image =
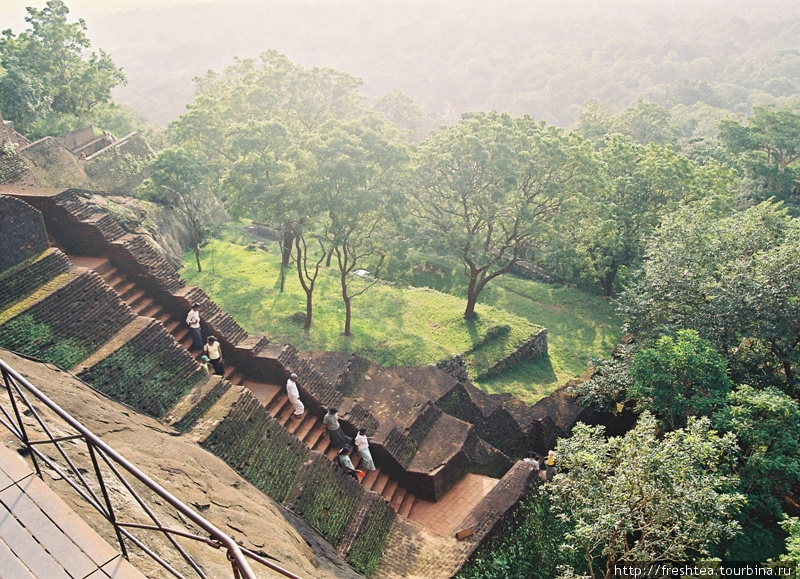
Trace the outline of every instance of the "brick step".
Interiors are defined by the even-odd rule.
[[[377,469],[373,471],[367,471],[366,475],[362,481],[362,485],[367,489],[370,490],[373,485],[380,474],[380,469]]]
[[[174,337],[176,331],[180,325],[180,321],[167,317],[165,321],[164,318],[163,314],[157,318],[164,326],[167,331]]]
[[[132,283],[130,289],[125,291],[117,290],[118,293],[123,301],[132,307],[141,299],[145,296],[145,292],[142,290],[135,287]]]
[[[406,518],[410,516],[411,511],[416,501],[416,496],[409,492],[406,492],[403,500],[398,509],[396,509],[399,515]]]
[[[334,445],[329,443],[324,452],[325,456],[332,460],[335,458],[338,453],[340,449],[340,448]]]
[[[293,411],[288,421],[285,425],[286,429],[297,438],[302,439],[297,433],[302,428],[306,428],[309,424],[312,425],[316,422],[316,417],[310,416],[308,412],[304,413],[302,417],[298,418],[294,417]]]
[[[155,303],[152,307],[140,313],[141,316],[156,319],[158,314],[159,314],[163,311],[163,307]]]
[[[308,449],[312,450],[321,437],[325,436],[325,426],[318,421],[305,435],[302,440]]]
[[[244,379],[241,384],[248,388],[255,397],[265,406],[281,393],[281,387],[273,384],[255,382],[250,380]]]
[[[330,444],[330,440],[324,428],[321,435],[315,443],[311,450],[313,450],[324,453],[328,448]]]
[[[284,393],[280,393],[280,395],[276,396],[266,408],[267,412],[275,419],[279,414],[289,403],[288,396]]]
[[[377,478],[370,489],[378,494],[382,495],[384,489],[389,482],[389,478],[387,474],[381,473]]]
[[[289,402],[287,397],[286,403],[282,406],[280,411],[275,418],[280,424],[286,427],[294,410],[293,405]]]
[[[153,299],[148,297],[143,297],[136,302],[135,306],[132,306],[132,309],[139,315],[143,315],[143,312],[153,306]]]
[[[232,381],[231,378],[236,374],[236,370],[234,366],[226,365],[224,365],[224,370],[223,375],[224,379],[231,381]],[[224,362],[224,357],[223,360]]]
[[[399,511],[407,492],[403,487],[397,486],[392,496],[389,500],[391,505],[395,511],[399,512]]]
[[[306,410],[306,417],[301,421],[301,425],[294,431],[294,435],[299,439],[305,443],[307,435],[317,426],[322,426],[316,417],[312,415]]]
[[[98,272],[104,280],[108,283],[110,279],[112,279],[120,275],[116,267],[110,267],[102,272]]]
[[[135,285],[132,281],[131,283],[126,277],[122,276],[110,280],[107,284],[118,293],[121,297],[127,293],[131,292],[135,289]]]
[[[390,479],[382,490],[380,494],[385,498],[390,501],[394,493],[398,486],[397,482]]]
[[[230,382],[234,385],[243,385],[244,379],[243,375],[239,373],[234,373],[229,379]]]

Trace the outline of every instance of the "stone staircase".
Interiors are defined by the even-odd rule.
[[[293,408],[283,387],[279,385],[253,381],[248,379],[231,364],[226,363],[223,379],[229,381],[232,386],[244,386],[263,404],[270,415],[308,448],[321,453],[332,461],[340,449],[331,444],[319,417],[307,411],[301,420],[292,419]],[[92,270],[100,276],[138,316],[155,319],[160,322],[179,344],[188,351],[192,342],[188,327],[183,319],[170,312],[111,264],[107,258],[92,258],[69,256],[73,265]],[[367,471],[361,482],[363,488],[382,496],[400,516],[408,518],[416,504],[424,504],[428,509],[433,503],[419,499],[378,467],[373,471]],[[353,464],[358,469],[362,459],[354,448],[350,455]],[[347,421],[348,416],[344,415],[342,421]]]

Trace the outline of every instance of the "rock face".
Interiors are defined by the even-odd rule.
[[[0,357],[65,410],[158,483],[248,549],[264,553],[278,564],[298,575],[311,578],[355,578],[360,577],[336,555],[335,551],[312,530],[238,475],[222,461],[185,437],[176,437],[173,429],[117,403],[94,391],[71,375],[52,366],[30,361],[0,349]],[[71,507],[112,545],[116,545],[116,539],[105,519],[50,470],[45,480]],[[210,577],[230,577],[230,565],[213,549],[190,541],[183,543],[192,556],[198,559]],[[138,507],[129,501],[123,501],[117,485],[112,484],[111,493],[120,519],[140,519]],[[147,557],[135,555],[132,562],[149,577],[168,576]],[[183,523],[169,507],[155,503],[154,507],[170,526],[182,529]],[[3,431],[3,440],[10,449],[20,444],[8,432]],[[271,577],[272,573],[254,563],[252,567],[258,576]],[[165,552],[169,552],[166,543],[162,541]],[[33,427],[33,420],[25,426]]]

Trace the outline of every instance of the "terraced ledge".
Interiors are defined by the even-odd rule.
[[[124,346],[131,340],[146,330],[151,326],[157,323],[154,319],[137,317],[108,341],[102,345],[100,349],[93,353],[90,357],[76,365],[72,370],[73,373],[78,374],[94,366]]]
[[[35,304],[47,298],[66,285],[81,276],[83,274],[76,270],[71,270],[58,276],[40,287],[37,291],[0,313],[0,326],[29,309]]]
[[[202,444],[214,431],[219,424],[223,421],[232,413],[239,402],[248,397],[252,396],[247,388],[240,386],[233,386],[214,403],[203,416],[188,433],[189,438],[193,441]]]

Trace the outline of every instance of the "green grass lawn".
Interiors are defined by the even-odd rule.
[[[293,268],[287,269],[284,293],[280,292],[278,244],[266,243],[267,251],[244,247],[249,240],[241,231],[239,222],[223,227],[223,236],[204,247],[201,256],[204,271],[198,275],[192,252],[185,254],[182,274],[187,283],[199,286],[252,335],[265,335],[273,341],[290,343],[301,350],[355,351],[384,366],[426,364],[474,349],[465,359],[473,377],[490,366],[544,326],[548,328],[549,355],[536,361],[519,363],[509,371],[477,385],[488,392],[508,392],[528,402],[534,402],[568,380],[582,374],[591,358],[607,356],[622,334],[610,303],[574,289],[524,280],[510,276],[490,283],[480,297],[475,320],[467,321],[462,317],[466,299],[458,295],[463,286],[458,272],[436,273],[440,280],[421,278],[412,280],[416,284],[445,287],[446,291],[381,282],[353,300],[352,336],[343,337],[344,312],[337,271],[323,270],[314,293],[314,316],[311,330],[302,329],[306,299]],[[511,330],[487,340],[489,330],[506,325]]]

